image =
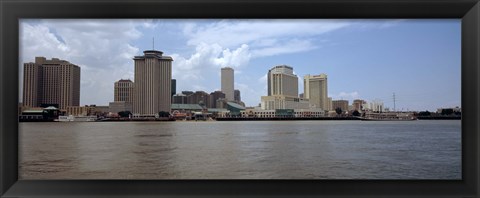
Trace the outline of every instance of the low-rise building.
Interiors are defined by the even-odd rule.
[[[354,101],[353,99],[353,110],[358,110],[356,111],[362,112],[364,108],[365,104],[366,106],[366,101],[364,100],[359,99],[355,99]]]
[[[318,108],[302,109],[282,109],[270,110],[266,110],[255,108],[249,108],[242,111],[242,117],[261,118],[265,118],[286,117],[307,118],[313,118],[324,117],[325,113],[322,109]]]
[[[184,94],[178,93],[180,94],[176,94],[172,96],[172,104],[187,104],[187,96]]]
[[[283,95],[273,95],[271,96],[262,96],[261,99],[261,106],[263,110],[288,109],[309,109],[311,106],[308,100],[296,97],[289,96]]]
[[[110,113],[110,111],[109,106],[96,106],[95,104],[94,108],[95,106],[95,114],[93,115],[101,115],[105,114]]]
[[[121,101],[117,101],[115,102],[110,102],[109,105],[109,112],[114,113],[116,113],[124,111],[128,111],[132,112],[132,110],[133,104],[131,102]]]
[[[376,112],[385,112],[386,110],[384,106],[384,105],[383,101],[376,99],[371,102],[369,106],[371,111]]]
[[[83,106],[67,106],[64,110],[65,113],[64,114],[68,116],[68,115],[77,116],[84,116],[95,115],[96,106],[94,105],[87,105]]]
[[[332,103],[332,110],[337,110],[335,109],[339,108],[343,111],[341,112],[345,112],[349,110],[348,105],[349,107],[349,101],[347,100],[333,100]]]
[[[199,111],[202,111],[204,108],[198,104],[171,104],[171,108],[172,112],[175,111],[181,112],[183,113],[187,113]]]
[[[461,113],[461,108],[459,107],[454,107],[452,108],[438,108],[437,111],[438,114],[443,114],[454,113],[452,114],[456,113],[459,114],[457,113]]]

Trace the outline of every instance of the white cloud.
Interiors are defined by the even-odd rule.
[[[95,103],[99,105],[106,105],[113,100],[113,83],[121,78],[129,78],[133,79],[133,56],[137,55],[140,50],[129,43],[138,38],[142,35],[135,27],[146,24],[138,21],[124,20],[120,21],[116,20],[61,20],[23,20],[20,24],[20,68],[23,68],[23,63],[28,62],[33,62],[35,57],[39,56],[43,56],[49,59],[54,58],[58,58],[66,60],[81,67],[81,104],[86,104]]]
[[[262,93],[263,95],[267,95],[268,93],[267,94],[268,90],[268,73],[266,73],[266,74],[262,76],[262,77],[258,79],[258,83],[261,85],[263,85],[262,88],[263,86],[263,91]]]
[[[184,32],[190,39],[187,44],[196,45],[203,42],[208,43],[217,43],[223,46],[229,47],[236,46],[243,44],[248,44],[254,42],[270,46],[276,43],[274,38],[289,37],[305,37],[317,35],[338,29],[349,25],[348,21],[340,20],[287,20],[283,19],[279,20],[276,19],[272,20],[223,20],[203,26],[199,25],[193,25],[189,24],[184,26]]]
[[[248,45],[242,45],[234,49],[224,48],[217,43],[212,44],[200,43],[195,48],[195,52],[188,57],[184,57],[178,54],[171,55],[174,60],[172,71],[173,73],[173,78],[179,79],[177,86],[177,90],[202,90],[208,92],[216,91],[213,89],[206,89],[220,86],[220,68],[228,66],[234,68],[236,75],[241,75],[242,71],[237,70],[248,65],[251,57]]]
[[[356,24],[355,22],[343,20],[283,20],[200,20],[174,24],[179,26],[181,31],[177,38],[184,37],[178,40],[178,45],[171,48],[189,50],[172,54],[165,54],[173,57],[173,78],[177,79],[177,90],[203,90],[209,92],[214,90],[209,88],[220,87],[220,68],[226,66],[234,67],[237,85],[247,93],[252,93],[256,98],[251,100],[253,104],[260,100],[259,96],[266,94],[267,89],[266,74],[257,82],[262,86],[255,86],[256,81],[238,81],[241,77],[252,74],[249,64],[252,59],[263,57],[310,51],[330,42],[321,35]],[[143,48],[141,40],[143,33],[155,32],[163,27],[159,20],[60,20],[22,20],[20,24],[21,36],[21,50],[20,63],[32,62],[36,56],[43,56],[49,59],[53,57],[67,60],[80,66],[82,71],[81,104],[88,104],[95,103],[99,105],[104,105],[113,100],[113,82],[123,78],[129,78],[133,80],[133,56],[140,55]],[[254,95],[252,90],[257,90]]]
[[[184,80],[192,79],[193,80],[203,80],[211,77],[217,78],[221,67],[229,66],[234,68],[239,68],[248,64],[251,56],[250,54],[248,45],[243,45],[236,49],[232,50],[223,48],[217,44],[210,44],[201,43],[196,47],[196,51],[188,59],[178,54],[173,54],[172,56],[174,60],[173,77]],[[213,73],[217,73],[216,77]]]
[[[250,87],[248,84],[242,83],[235,83],[234,86],[236,87],[234,88],[239,90],[241,95],[241,100],[246,103],[247,106],[257,106],[260,101],[260,97],[265,94],[260,93],[256,90],[255,89]]]
[[[214,59],[214,63],[215,62],[217,66],[229,66],[235,68],[237,68],[243,66],[248,63],[251,57],[251,55],[249,51],[249,46],[243,43],[240,47],[232,51],[228,48],[223,50],[222,52],[222,56],[219,57]]]
[[[329,94],[330,97],[332,97],[332,99],[336,100],[340,99],[349,100],[358,99],[360,96],[358,92],[356,91],[352,91],[354,92],[341,92],[337,94]]]
[[[312,37],[342,28],[350,25],[350,23],[344,20],[288,20],[283,19],[279,20],[223,20],[203,25],[192,24],[190,23],[183,25],[183,33],[188,39],[187,44],[195,46],[205,44],[216,44],[225,48],[237,48],[240,46],[246,45],[251,47],[252,57],[260,57],[291,53],[301,52],[311,50],[316,48],[312,41]]]
[[[252,51],[253,57],[261,57],[277,55],[284,54],[302,52],[311,50],[317,48],[310,40],[291,39],[291,40],[286,41],[274,46],[270,46],[258,49]]]

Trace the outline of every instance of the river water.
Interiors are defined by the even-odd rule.
[[[461,179],[461,120],[418,121],[251,121],[147,122],[67,122],[19,123],[19,179],[25,179]]]

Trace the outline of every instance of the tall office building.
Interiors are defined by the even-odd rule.
[[[322,74],[318,75],[305,75],[304,78],[304,97],[305,99],[309,99],[310,103],[311,104],[315,105],[315,106],[324,110],[327,110],[329,106],[328,101],[329,103],[328,98],[327,75],[325,74]]]
[[[280,65],[274,67],[268,71],[267,77],[268,91],[268,96],[261,96],[261,108],[265,110],[288,109],[306,109],[310,108],[310,103],[309,105],[308,99],[299,98],[298,93],[298,78],[293,72],[293,68],[289,66],[285,65]]]
[[[122,79],[114,83],[114,101],[117,102],[119,101],[132,102],[133,100],[134,83],[129,79]]]
[[[280,65],[274,67],[268,71],[268,75],[267,76],[268,80],[267,85],[268,83],[268,96],[281,95],[293,97],[298,97],[298,78],[293,72],[293,68],[289,66],[285,65]]]
[[[225,98],[230,101],[233,101],[234,99],[234,72],[233,68],[227,67],[223,67],[225,68],[221,68],[221,90],[224,94],[225,92]]]
[[[175,95],[176,93],[176,79],[172,79],[171,82],[171,96]]]
[[[34,63],[24,63],[23,104],[30,107],[37,107],[47,105],[57,106],[61,109],[64,109],[68,106],[79,106],[80,102],[80,67],[67,61],[54,58],[48,60],[44,57],[36,57]]]
[[[134,82],[134,89],[133,112],[134,114],[147,115],[154,115],[161,111],[170,112],[171,108],[171,90],[172,68],[172,63],[173,59],[169,56],[163,56],[163,52],[155,50],[145,50],[143,56],[136,56],[133,58],[135,67]]]
[[[241,101],[241,99],[240,90],[235,89],[234,92],[234,101],[239,101],[237,102]]]
[[[114,102],[110,102],[109,105],[109,112],[117,113],[123,111],[132,111],[132,105],[134,94],[133,96],[134,90],[134,83],[129,79],[122,79],[120,80],[115,82],[114,85]]]

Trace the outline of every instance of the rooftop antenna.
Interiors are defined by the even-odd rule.
[[[155,49],[154,46],[154,38],[153,36],[152,41],[153,51]]]

